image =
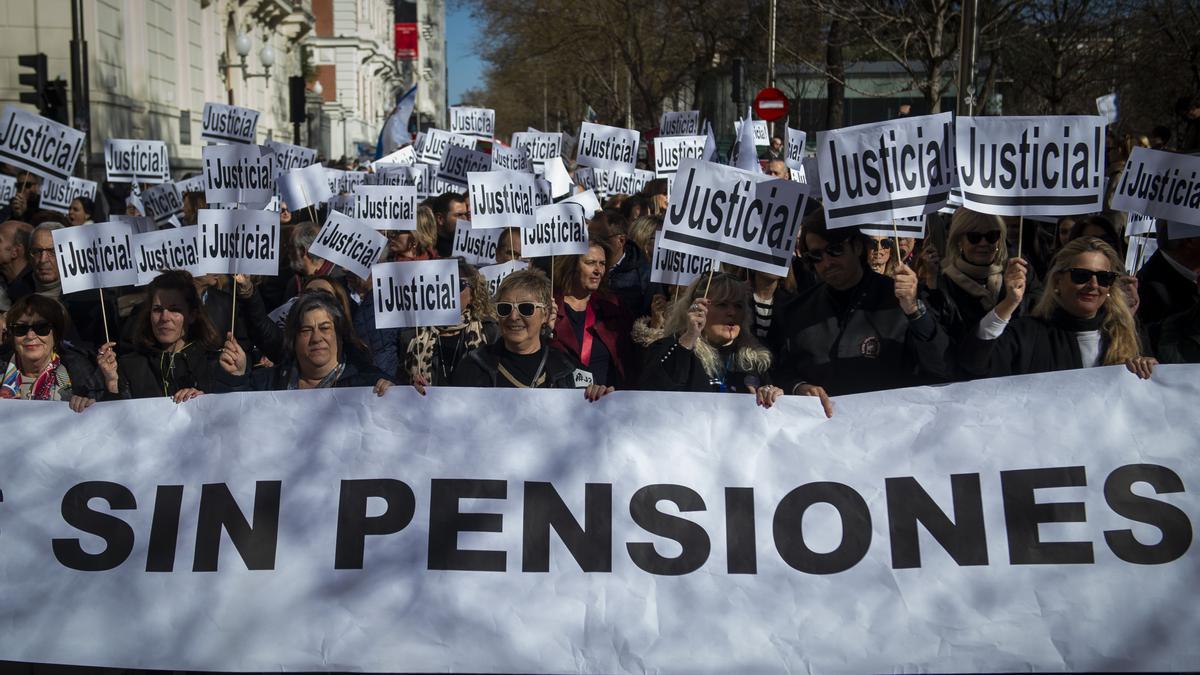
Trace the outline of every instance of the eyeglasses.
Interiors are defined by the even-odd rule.
[[[514,306],[521,316],[528,317],[533,316],[536,310],[545,306],[539,303],[529,302],[512,303],[510,302],[496,302],[497,314],[504,319],[512,314]]]
[[[868,238],[868,246],[872,251],[880,248],[889,249],[893,248],[893,240],[889,238],[885,238],[878,240],[872,238]]]
[[[35,260],[40,259],[44,255],[52,257],[54,252],[52,248],[30,248],[29,251],[30,257]]]
[[[968,232],[964,234],[965,239],[972,245],[976,245],[985,240],[990,244],[994,244],[998,242],[1000,238],[1000,230],[994,230],[986,233],[976,232]]]
[[[11,334],[16,337],[24,337],[31,329],[38,336],[43,337],[48,336],[52,331],[53,327],[48,321],[39,321],[31,323],[18,323],[10,324],[8,328]]]
[[[805,259],[814,264],[822,261],[825,255],[835,258],[840,257],[846,253],[846,243],[834,243],[828,245],[823,249],[811,249],[803,254]]]
[[[1081,268],[1071,268],[1067,270],[1072,282],[1077,285],[1086,285],[1094,275],[1099,286],[1107,288],[1111,286],[1119,276],[1118,273],[1109,271],[1098,271]]]

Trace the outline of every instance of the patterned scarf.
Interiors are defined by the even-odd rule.
[[[345,368],[345,363],[340,363],[317,384],[315,388],[332,388],[340,378]],[[295,390],[299,389],[299,368],[297,364],[291,371],[287,388],[289,390]]]
[[[69,396],[69,391],[72,385],[66,368],[60,368],[60,357],[54,352],[49,364],[36,379],[28,396],[28,400],[61,401],[65,395]],[[14,357],[8,364],[0,388],[0,398],[9,399],[16,399],[25,398],[22,394],[22,377]]]
[[[955,259],[954,263],[944,268],[944,272],[948,278],[974,298],[978,298],[986,310],[992,309],[998,301],[1003,282],[1004,267],[998,264],[983,266],[971,264],[961,257]]]
[[[452,333],[456,331],[463,331],[463,343],[460,356],[464,356],[472,350],[486,343],[482,322],[474,320],[470,310],[466,309],[463,313],[465,321],[457,325],[433,328],[418,328],[415,337],[409,342],[405,356],[405,370],[412,378],[418,373],[424,374],[427,378],[433,378],[433,356],[438,346],[440,333]],[[452,355],[442,354],[443,366],[451,369],[457,365],[444,362]]]

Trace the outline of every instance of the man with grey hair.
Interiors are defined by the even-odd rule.
[[[84,349],[98,347],[106,342],[105,314],[109,322],[107,335],[115,341],[121,333],[117,323],[118,313],[115,292],[103,294],[104,309],[101,308],[101,293],[97,290],[87,290],[66,294],[62,293],[60,273],[54,249],[53,232],[64,227],[59,223],[47,222],[35,228],[30,238],[29,261],[33,271],[34,292],[59,301],[66,310],[75,333],[68,332],[68,340],[77,336],[85,344]]]

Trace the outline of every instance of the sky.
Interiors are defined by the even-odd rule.
[[[464,2],[449,2],[446,6],[446,41],[448,68],[448,96],[450,105],[456,105],[466,90],[482,86],[483,63],[474,52],[476,40],[484,35],[478,24],[470,15],[469,10]]]

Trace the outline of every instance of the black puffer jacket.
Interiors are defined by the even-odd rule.
[[[190,343],[182,350],[174,354],[155,349],[140,348],[135,352],[118,357],[118,394],[105,393],[105,400],[151,398],[163,396],[170,397],[182,389],[194,388],[206,393],[218,391],[218,379],[223,380],[227,377],[218,362],[220,351],[207,351],[201,344]]]
[[[648,348],[642,370],[639,388],[644,390],[702,392],[751,393],[749,388],[770,384],[770,378],[766,372],[745,372],[728,365],[723,377],[712,377],[705,371],[702,363],[693,350],[683,347],[673,335],[657,341]],[[732,350],[719,350],[719,358],[725,362],[731,364]]]
[[[454,371],[451,382],[452,386],[479,387],[491,387],[510,386],[508,382],[500,378],[499,367],[502,352],[506,350],[502,340],[492,344],[483,346],[469,352]],[[546,378],[541,388],[567,389],[578,387],[575,380],[576,366],[561,352],[543,344],[541,354],[548,351],[544,371]]]

